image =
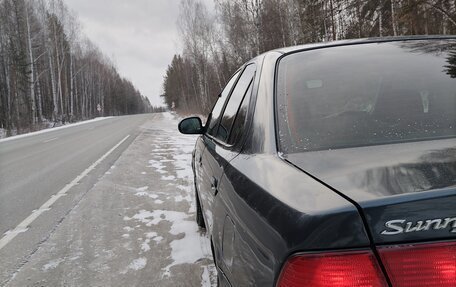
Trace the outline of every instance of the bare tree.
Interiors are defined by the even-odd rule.
[[[131,83],[120,76],[110,61],[92,44],[87,45],[79,31],[77,18],[69,13],[62,0],[1,0],[0,5],[0,129],[6,130],[7,135],[29,131],[69,121],[76,121],[100,115],[96,108],[99,102],[102,107],[102,115],[118,115],[152,111],[149,101],[139,93]],[[82,92],[83,96],[78,95]]]
[[[174,57],[167,70],[163,86],[164,92],[163,97],[170,108],[173,104],[178,112],[208,113],[215,100],[220,88],[239,65],[262,52],[279,47],[338,39],[419,34],[439,34],[456,33],[456,4],[454,0],[214,0],[216,9],[215,15],[208,12],[201,1],[184,0],[181,4],[181,12],[179,24],[183,46],[183,53]]]

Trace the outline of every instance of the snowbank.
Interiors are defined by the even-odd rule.
[[[85,124],[99,121],[111,118],[114,118],[112,117],[99,117],[94,119],[65,125],[57,127],[44,129],[42,130],[37,131],[24,134],[17,135],[5,138],[1,138],[2,135],[6,133],[0,131],[0,142],[4,142],[17,139],[36,135],[45,133],[62,129],[68,128]]]

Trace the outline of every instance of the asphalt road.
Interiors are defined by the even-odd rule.
[[[133,136],[137,135],[137,129],[150,115],[117,117],[77,126],[0,143],[0,235],[12,229],[36,209],[98,159],[127,135]]]
[[[21,138],[0,142],[0,238],[4,237],[7,232],[13,230],[24,220],[84,171],[121,141],[129,135],[128,139],[123,142],[92,171],[79,181],[70,195],[55,202],[52,212],[45,213],[30,224],[26,241],[19,236],[0,249],[0,270],[4,267],[0,275],[0,286],[2,281],[2,277],[9,269],[13,270],[27,256],[35,250],[35,246],[58,224],[60,219],[75,205],[82,196],[96,181],[97,177],[103,174],[129,144],[133,141],[140,131],[140,127],[146,120],[157,116],[153,114],[116,117]]]

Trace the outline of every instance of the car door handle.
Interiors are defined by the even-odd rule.
[[[215,177],[211,177],[211,189],[214,191],[218,190],[217,189],[217,179]]]

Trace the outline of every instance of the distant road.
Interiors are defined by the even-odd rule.
[[[139,131],[139,126],[154,115],[147,114],[145,115],[116,117],[30,136],[0,143],[0,239],[4,236],[5,232],[12,230],[25,219],[31,215],[33,211],[39,208],[53,196],[62,189],[128,135],[130,135],[130,139],[117,148],[124,149],[132,141]]]

